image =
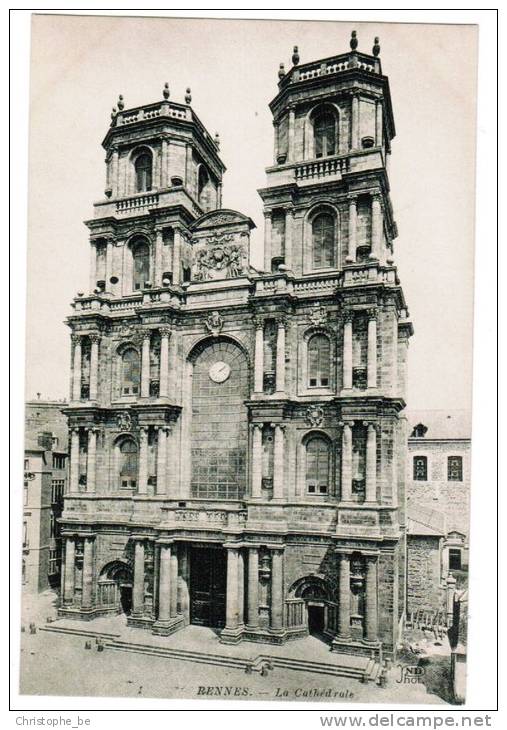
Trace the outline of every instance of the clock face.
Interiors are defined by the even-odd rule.
[[[231,370],[229,365],[222,361],[217,361],[210,366],[209,372],[209,376],[214,382],[218,383],[222,383],[226,381],[230,375]]]

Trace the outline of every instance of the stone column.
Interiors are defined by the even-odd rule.
[[[259,393],[263,392],[264,349],[264,321],[260,318],[254,318],[255,336],[254,367],[254,392]]]
[[[170,600],[171,578],[171,545],[160,545],[159,577],[158,622],[169,622],[170,618]]]
[[[345,315],[343,331],[343,389],[351,389],[353,382],[352,364],[353,348],[353,316],[352,312],[346,312]]]
[[[377,100],[376,105],[375,131],[376,142],[376,146],[379,147],[383,145],[383,107],[381,101]]]
[[[73,365],[73,387],[72,400],[77,401],[81,399],[81,367],[82,369],[81,360],[82,356],[81,349],[81,335],[72,335],[72,341],[74,346]]]
[[[95,243],[92,240],[90,243],[90,254],[89,273],[90,277],[89,282],[90,295],[92,295],[97,286],[97,251]]]
[[[176,618],[177,614],[177,604],[178,582],[178,554],[176,546],[174,546],[171,552],[170,565],[170,614],[171,618]]]
[[[132,291],[132,278],[130,269],[131,253],[130,249],[125,240],[124,239],[122,246],[122,277],[121,288],[122,296],[129,295]]]
[[[277,165],[278,163],[279,138],[279,124],[273,120],[274,133],[273,138],[274,136],[274,143],[273,152],[274,156],[273,165]]]
[[[262,432],[263,428],[262,424],[252,424],[252,476],[251,497],[254,499],[260,499],[262,495]]]
[[[267,273],[271,273],[271,239],[272,231],[271,233],[272,223],[272,213],[269,209],[269,211],[264,211],[264,217],[265,221],[264,230],[264,271]]]
[[[253,629],[257,629],[259,625],[259,579],[258,577],[259,563],[258,547],[250,547],[248,553],[248,626]]]
[[[113,148],[112,146],[111,169],[111,173],[110,186],[112,190],[112,197],[119,197],[119,185],[118,181],[119,173],[119,156],[118,149],[115,145]]]
[[[161,287],[162,283],[162,256],[163,238],[162,229],[158,228],[155,233],[154,269],[154,287]]]
[[[296,497],[300,497],[306,493],[306,442],[300,441],[297,448],[297,458],[296,481]]]
[[[341,502],[351,502],[352,494],[352,423],[348,422],[343,423],[342,440],[341,467]]]
[[[157,477],[156,494],[161,495],[165,494],[166,465],[167,437],[167,427],[158,427],[157,456]]]
[[[367,352],[367,388],[377,388],[377,382],[377,313],[375,309],[370,309],[368,313]]]
[[[149,397],[150,377],[150,344],[151,334],[148,330],[143,333],[142,348],[141,377],[141,397]]]
[[[366,556],[366,589],[365,594],[366,624],[366,640],[372,642],[376,642],[378,637],[378,612],[377,589],[377,556]]]
[[[70,432],[70,469],[69,490],[70,494],[79,492],[78,482],[79,482],[79,428],[72,428]]]
[[[72,604],[74,600],[75,578],[75,537],[66,537],[65,554],[65,565],[64,588],[64,604]]]
[[[234,547],[227,547],[227,577],[226,600],[226,630],[236,630],[238,626],[238,548]]]
[[[377,496],[376,460],[377,462],[376,449],[376,424],[365,422],[364,424],[367,428],[366,459],[366,487],[365,502],[376,502]]]
[[[239,549],[238,554],[238,623],[240,627],[244,625],[244,557],[243,553],[241,549]]]
[[[396,311],[394,308],[391,314],[392,320],[392,342],[391,359],[392,357],[391,366],[391,390],[394,397],[398,396],[398,320]]]
[[[113,244],[112,239],[108,239],[106,243],[106,253],[105,276],[105,291],[111,291],[111,284],[110,280],[112,275],[112,268],[113,248]]]
[[[285,332],[286,323],[285,318],[281,317],[277,320],[276,360],[276,381],[275,388],[277,393],[281,395],[285,393],[285,338],[286,330]]]
[[[360,146],[359,137],[359,94],[353,94],[352,98],[351,121],[351,150],[358,150]]]
[[[348,253],[346,260],[348,263],[355,262],[356,258],[357,234],[357,199],[355,198],[349,198],[349,209],[348,232]]]
[[[371,208],[372,222],[372,237],[370,259],[379,260],[382,246],[382,236],[383,228],[380,195],[374,195],[372,198]]]
[[[343,640],[349,640],[351,635],[350,626],[350,558],[348,554],[343,553],[339,553],[339,595],[338,618],[338,628],[339,638]]]
[[[88,536],[84,538],[83,564],[82,581],[82,595],[81,600],[83,609],[91,608],[92,604],[93,576],[93,538]]]
[[[135,540],[134,557],[134,571],[133,594],[133,614],[139,616],[143,614],[144,610],[144,590],[145,568],[145,546],[143,540]]]
[[[181,282],[181,232],[178,228],[174,228],[173,246],[172,267],[173,283],[178,286]]]
[[[90,364],[90,372],[89,399],[94,402],[98,397],[98,375],[99,353],[99,349],[100,335],[97,333],[92,333],[89,335],[91,343]]]
[[[171,334],[170,328],[165,327],[160,327],[160,334],[161,340],[160,361],[159,384],[159,396],[162,398],[166,398],[169,394],[168,390],[169,380],[169,341]]]
[[[285,425],[277,423],[274,426],[274,443],[273,447],[274,453],[273,493],[273,499],[283,500],[284,496],[284,478],[285,470],[284,447],[284,435]]]
[[[87,487],[86,491],[94,494],[96,486],[96,457],[97,435],[97,430],[93,427],[88,429],[88,441],[87,464]]]
[[[168,142],[166,138],[162,137],[161,142],[161,188],[164,189],[168,187]]]
[[[294,209],[288,208],[285,212],[285,243],[284,262],[286,266],[290,269],[292,268],[292,257],[293,235]]]
[[[294,107],[289,107],[288,124],[288,157],[287,162],[293,162],[295,157],[294,149],[295,133],[295,111]]]
[[[139,464],[139,476],[138,493],[141,495],[147,495],[148,463],[148,426],[140,426],[140,441]]]
[[[271,551],[271,617],[270,628],[274,631],[281,631],[283,628],[284,602],[283,589],[283,548],[276,548]]]

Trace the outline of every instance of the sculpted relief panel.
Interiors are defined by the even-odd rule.
[[[236,278],[248,274],[249,261],[248,250],[248,234],[237,235],[233,233],[214,234],[199,240],[194,246],[193,274],[192,278],[197,281],[203,281]]]

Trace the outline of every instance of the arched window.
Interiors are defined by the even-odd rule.
[[[317,334],[312,336],[308,342],[307,352],[308,356],[307,362],[308,382],[308,387],[329,387],[330,381],[330,342],[328,336],[321,334]]]
[[[136,185],[136,192],[144,192],[152,189],[152,158],[151,153],[146,151],[139,155],[135,161]]]
[[[320,213],[312,221],[313,266],[313,268],[319,268],[334,267],[335,263],[335,221],[333,216],[329,213]]]
[[[327,440],[320,436],[316,436],[309,439],[306,445],[306,482],[308,494],[328,494],[330,474],[330,459],[329,444]]]
[[[150,276],[150,254],[148,245],[143,242],[133,245],[133,280],[134,290],[139,290],[144,289],[147,282],[149,282]]]
[[[125,439],[121,444],[119,450],[120,454],[119,465],[119,470],[120,488],[125,489],[134,489],[137,485],[138,463],[138,457],[137,446],[132,439]]]
[[[139,394],[140,380],[140,366],[139,353],[132,347],[130,347],[122,353],[122,371],[121,394],[124,395],[135,395]]]
[[[325,157],[333,155],[337,153],[336,126],[336,121],[335,116],[331,110],[322,110],[315,116],[313,124],[314,126],[314,153],[316,158]]]

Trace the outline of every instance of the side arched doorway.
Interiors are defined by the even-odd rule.
[[[326,633],[330,622],[329,611],[329,607],[333,605],[332,598],[332,592],[329,586],[325,580],[318,576],[307,576],[296,581],[291,588],[290,593],[296,597],[304,600],[306,605],[308,620],[308,630],[311,635],[320,636]]]
[[[129,616],[132,608],[132,584],[133,580],[132,569],[128,564],[118,560],[107,564],[101,571],[98,582],[98,603],[103,609],[108,609],[112,612],[124,613]]]

